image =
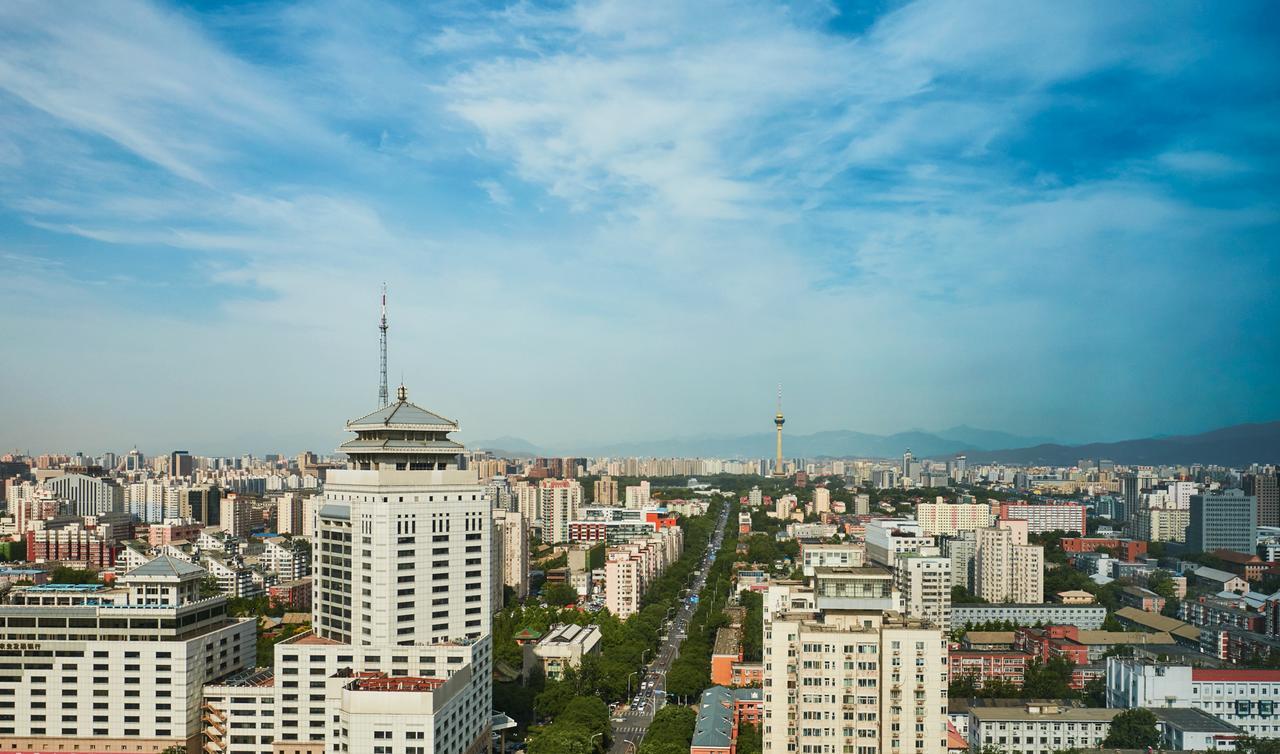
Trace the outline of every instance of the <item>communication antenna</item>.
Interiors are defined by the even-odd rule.
[[[386,286],[385,281],[382,286],[381,307],[381,317],[379,326],[380,336],[380,378],[378,400],[379,400],[378,409],[390,404],[387,373],[387,339],[388,325],[386,307]]]

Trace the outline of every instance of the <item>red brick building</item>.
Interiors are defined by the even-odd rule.
[[[312,580],[309,576],[305,578],[274,585],[268,587],[268,594],[269,602],[273,607],[280,606],[297,611],[306,611],[311,609],[312,601]]]
[[[100,536],[97,532],[85,529],[77,524],[53,530],[45,529],[27,532],[27,546],[28,558],[35,562],[62,562],[80,564],[90,568],[108,568],[114,565],[118,549]]]
[[[1026,667],[1033,659],[1033,655],[1025,651],[1005,650],[970,650],[953,648],[949,653],[949,678],[973,677],[979,688],[992,680],[1009,682],[1018,685],[1022,685]]]
[[[1094,552],[1100,549],[1106,549],[1116,553],[1119,558],[1126,562],[1132,562],[1141,557],[1145,557],[1148,550],[1148,543],[1144,541],[1118,538],[1086,537],[1062,538],[1061,543],[1063,551],[1068,554]]]

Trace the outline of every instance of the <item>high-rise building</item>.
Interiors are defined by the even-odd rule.
[[[124,497],[122,488],[111,480],[79,474],[66,474],[46,480],[43,484],[44,488],[54,492],[58,498],[66,502],[67,514],[79,516],[95,516],[124,510]]]
[[[595,505],[602,506],[616,506],[618,503],[618,482],[609,475],[603,475],[593,483],[593,500]]]
[[[650,484],[648,480],[642,480],[638,485],[626,486],[624,493],[624,499],[625,507],[630,508],[644,508],[649,506],[651,501],[650,492]]]
[[[276,532],[282,534],[291,534],[298,535],[302,533],[303,525],[303,494],[294,492],[286,492],[277,500],[276,513],[277,520],[276,527]]]
[[[978,530],[974,566],[975,594],[988,602],[999,603],[1037,604],[1043,602],[1043,547],[1028,544],[1026,521],[999,521],[997,527]]]
[[[577,519],[582,506],[582,486],[577,480],[545,479],[540,482],[538,490],[544,541],[553,544],[570,542],[570,522]]]
[[[943,502],[930,503],[921,503],[916,506],[916,518],[923,532],[928,535],[954,535],[963,531],[973,531],[990,526],[991,520],[991,509],[987,503],[962,503],[950,504]]]
[[[1273,468],[1243,475],[1242,487],[1245,494],[1255,497],[1257,502],[1257,526],[1280,527],[1280,472]]]
[[[1248,554],[1254,553],[1256,548],[1257,514],[1257,498],[1236,488],[1223,491],[1192,495],[1190,499],[1190,512],[1186,544],[1191,551],[1208,552],[1221,549]]]
[[[491,506],[474,470],[459,469],[463,446],[448,437],[459,424],[409,402],[403,385],[395,402],[346,425],[356,436],[339,447],[349,458],[349,469],[329,471],[316,525],[312,632],[276,645],[275,668],[277,750],[313,754],[377,750],[366,746],[376,736],[380,746],[417,746],[436,754],[475,751],[488,742],[491,704]]]
[[[502,559],[500,563],[495,559],[501,573],[501,584],[513,589],[516,598],[523,599],[528,595],[530,563],[529,556],[529,532],[527,522],[518,511],[504,511],[496,508],[493,513],[495,527],[499,528],[502,536]]]
[[[219,526],[230,536],[244,538],[248,536],[252,529],[251,508],[249,500],[243,496],[231,494],[220,499],[219,506]]]
[[[894,612],[792,610],[805,597],[799,594],[774,595],[781,588],[771,587],[765,607],[762,743],[765,754],[788,754],[793,752],[943,754],[947,751],[947,638],[942,630]]]
[[[195,466],[194,459],[187,450],[176,450],[170,453],[168,468],[170,476],[180,478],[191,477],[194,473]]]
[[[823,486],[819,486],[814,489],[813,494],[813,509],[816,514],[831,513],[831,499],[830,490]]]
[[[945,631],[950,629],[951,589],[951,558],[910,553],[899,557],[895,574],[895,583],[902,600],[903,613],[909,618],[920,619]]]

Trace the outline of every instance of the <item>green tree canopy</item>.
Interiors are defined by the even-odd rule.
[[[1104,748],[1135,749],[1158,748],[1161,743],[1161,736],[1158,730],[1156,716],[1149,710],[1140,708],[1124,710],[1113,718],[1107,735],[1102,744]]]

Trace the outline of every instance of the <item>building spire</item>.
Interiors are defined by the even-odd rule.
[[[381,305],[381,316],[379,328],[380,332],[380,377],[378,401],[378,408],[390,405],[387,372],[387,338],[388,326],[386,308],[386,286],[385,281],[382,286]]]
[[[773,476],[777,477],[781,477],[785,476],[785,467],[783,459],[782,444],[782,430],[785,420],[782,411],[781,403],[782,397],[782,386],[779,382],[777,397],[777,411],[774,419],[776,430],[776,456]]]

